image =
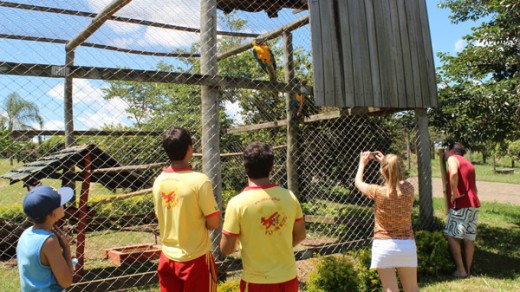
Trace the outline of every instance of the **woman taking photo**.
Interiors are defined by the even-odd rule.
[[[417,260],[416,247],[413,233],[411,217],[414,198],[414,188],[409,182],[404,181],[402,161],[397,155],[392,154],[384,155],[378,151],[376,152],[363,152],[360,156],[359,166],[355,180],[356,187],[364,194],[374,201],[375,224],[372,251],[371,268],[376,268],[380,277],[383,287],[383,291],[399,291],[395,270],[397,269],[404,291],[418,291],[417,276]],[[384,186],[368,184],[363,181],[364,170],[370,160],[378,161],[381,165],[380,170],[385,182]]]

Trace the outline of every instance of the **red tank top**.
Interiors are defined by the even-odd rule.
[[[455,200],[454,204],[449,201],[449,209],[457,208],[456,209],[472,207],[480,207],[480,203],[477,194],[475,169],[473,165],[467,160],[463,157],[459,155],[453,155],[459,162],[459,177],[457,189],[457,195],[466,194],[466,195],[460,198]],[[448,169],[448,180],[448,194],[451,194],[451,187],[449,182],[449,178],[450,174]]]

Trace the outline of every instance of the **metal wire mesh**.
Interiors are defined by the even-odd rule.
[[[216,50],[219,78],[200,76],[217,70],[199,59],[205,38],[201,34],[201,4],[197,1],[169,1],[157,6],[156,1],[113,1],[115,13],[71,53],[67,48],[99,17],[106,13],[107,1],[0,1],[0,53],[1,134],[0,227],[0,286],[3,291],[19,290],[14,248],[21,232],[30,225],[20,207],[27,187],[38,181],[51,186],[72,185],[76,191],[75,201],[69,205],[62,226],[71,240],[73,252],[85,264],[76,278],[77,290],[108,290],[153,283],[158,260],[153,256],[153,245],[159,243],[150,190],[153,180],[168,163],[161,146],[161,133],[172,126],[187,127],[193,135],[195,157],[191,160],[194,169],[210,173],[221,208],[248,183],[240,154],[249,142],[265,141],[275,148],[275,163],[272,180],[285,187],[291,186],[301,201],[306,217],[309,238],[295,250],[300,259],[315,253],[328,254],[368,245],[372,236],[373,216],[370,201],[355,189],[353,182],[360,151],[377,150],[397,153],[406,158],[413,175],[417,176],[416,154],[428,152],[430,146],[416,141],[417,126],[408,112],[367,115],[352,115],[345,109],[316,107],[303,81],[312,86],[311,49],[307,13],[293,10],[304,7],[303,1],[283,1],[282,7],[274,1],[253,1],[249,4],[227,4],[235,1],[218,1],[218,13],[216,46],[205,50]],[[281,33],[267,41],[278,64],[274,80],[269,79],[251,53],[251,41],[259,35],[265,35],[295,21],[301,23],[290,31],[292,50],[288,50]],[[365,177],[370,183],[382,183],[377,165],[370,164]],[[200,95],[206,90],[217,92],[216,103],[203,105]],[[221,272],[230,272],[238,268],[216,254]],[[218,155],[207,157],[213,148],[206,143],[217,137]],[[119,261],[107,250],[121,247]],[[306,97],[301,111],[296,94]],[[241,47],[232,57],[223,54]],[[287,52],[291,53],[292,66],[288,66]],[[218,245],[218,234],[214,234],[214,246]],[[287,123],[293,125],[288,134]]]

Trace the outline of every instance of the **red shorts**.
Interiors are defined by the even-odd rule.
[[[177,262],[167,258],[162,252],[161,254],[158,269],[158,274],[161,292],[180,291],[199,291],[204,292],[206,291],[213,292],[217,291],[217,275],[215,262],[211,252],[193,260],[185,262]]]
[[[293,279],[285,282],[273,284],[263,284],[249,283],[241,280],[240,285],[240,291],[243,292],[298,292],[298,288],[299,284],[297,278]]]

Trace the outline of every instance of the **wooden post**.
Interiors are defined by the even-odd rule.
[[[84,158],[84,176],[81,189],[79,209],[78,224],[77,244],[76,249],[76,258],[78,259],[78,263],[76,268],[75,279],[76,282],[83,277],[84,273],[84,261],[86,237],[86,230],[88,222],[87,213],[88,200],[90,184],[91,174],[91,167],[92,155],[89,149]]]
[[[66,50],[66,54],[65,67],[63,74],[66,76],[64,82],[64,115],[65,137],[65,148],[75,145],[74,128],[73,98],[73,78],[68,75],[70,71],[69,67],[74,65],[75,54],[74,50]],[[68,163],[63,165],[63,173],[62,186],[70,187],[75,191],[75,182],[73,178],[75,175],[75,167],[74,163]],[[70,202],[70,204],[75,205],[76,201],[76,196],[74,193],[74,198]]]
[[[417,151],[419,194],[420,225],[427,228],[432,227],[433,219],[432,185],[431,159],[430,148],[430,140],[428,126],[428,119],[426,109],[421,108],[415,110],[417,129]]]
[[[205,85],[201,87],[201,100],[202,104],[201,108],[202,136],[202,160],[204,173],[208,175],[213,185],[214,192],[219,209],[222,209],[223,204],[222,200],[221,173],[220,153],[219,144],[219,108],[218,99],[219,89],[215,86]],[[201,0],[200,4],[201,14],[200,24],[201,32],[200,38],[201,68],[201,74],[215,76],[218,74],[217,51],[217,36],[216,32],[217,22],[217,5],[216,0]],[[220,238],[221,234],[221,227],[211,232],[212,242],[212,252],[219,260],[222,257],[219,251]]]
[[[447,215],[448,214],[449,204],[449,199],[450,199],[447,188],[448,181],[447,180],[447,172],[445,160],[445,150],[443,149],[439,149],[438,152],[439,159],[440,165],[441,179],[442,183],[442,187],[444,199],[445,214]]]
[[[288,189],[294,193],[299,198],[299,188],[297,170],[298,136],[298,128],[297,117],[294,116],[294,112],[290,108],[291,102],[295,99],[295,95],[292,91],[285,94],[286,98],[287,126],[287,172]],[[284,47],[284,59],[285,57],[284,68],[285,82],[287,83],[292,82],[295,76],[294,72],[293,51],[292,34],[289,30],[283,33]]]
[[[412,169],[411,168],[411,155],[410,138],[410,129],[406,129],[406,138],[407,156],[407,160],[408,170]]]
[[[71,147],[74,143],[74,138],[73,133],[74,129],[73,112],[73,78],[66,76],[64,83],[64,113],[65,133],[66,139],[65,143],[65,147]],[[72,49],[72,51],[66,51],[66,59],[65,63],[66,67],[73,66],[74,62],[75,53]]]

